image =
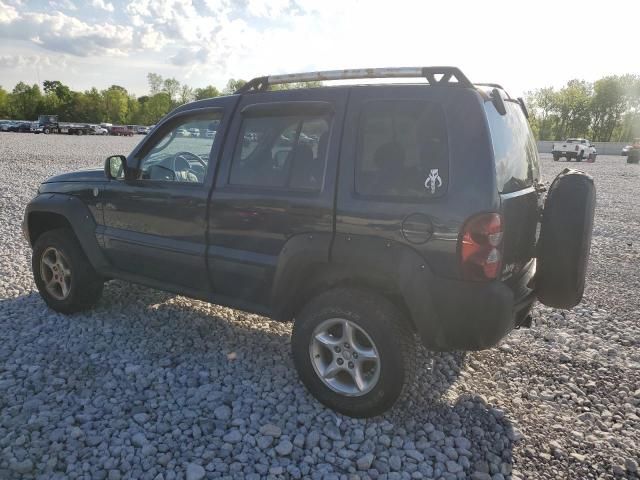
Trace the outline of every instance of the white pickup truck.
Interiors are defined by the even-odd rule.
[[[570,138],[562,142],[554,143],[552,149],[552,153],[554,161],[558,161],[561,157],[565,157],[569,162],[572,158],[579,162],[585,159],[591,162],[595,162],[597,154],[596,148],[591,143],[589,140],[581,138]]]

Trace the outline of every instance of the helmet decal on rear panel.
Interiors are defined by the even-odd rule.
[[[436,190],[442,186],[442,180],[439,174],[439,169],[431,169],[429,175],[425,181],[424,185],[426,189],[430,189],[431,194],[435,194]]]

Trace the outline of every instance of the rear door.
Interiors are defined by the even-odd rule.
[[[347,97],[347,89],[340,88],[291,91],[248,94],[243,96],[238,106],[225,143],[223,158],[209,204],[208,263],[213,290],[221,302],[259,310],[268,305],[274,276],[280,255],[293,239],[304,239],[305,245],[312,246],[318,260],[327,261],[333,233],[333,211],[339,140]]]
[[[539,162],[537,146],[527,121],[519,104],[513,101],[505,101],[507,115],[500,115],[491,102],[485,102],[485,108],[493,144],[497,185],[501,201],[501,207],[504,221],[503,258],[503,280],[517,275],[534,257],[538,222],[539,222],[539,196],[536,186],[539,180]]]

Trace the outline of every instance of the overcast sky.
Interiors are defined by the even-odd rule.
[[[0,0],[0,85],[10,90],[20,79],[31,83],[57,79],[77,90],[118,84],[139,95],[147,93],[146,73],[155,72],[199,88],[210,83],[222,88],[230,77],[247,79],[265,74],[341,68],[446,65],[459,66],[474,82],[499,82],[516,95],[530,89],[551,85],[560,86],[573,77],[593,80],[608,74],[640,73],[640,0],[581,0],[441,1],[255,0]]]

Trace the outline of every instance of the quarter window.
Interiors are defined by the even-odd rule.
[[[442,195],[446,190],[448,182],[448,141],[444,114],[440,106],[431,102],[402,100],[398,101],[386,101],[367,102],[363,108],[360,122],[358,155],[356,163],[355,186],[357,193],[368,196],[401,197],[432,197]]]
[[[144,180],[169,181],[203,184],[208,170],[211,151],[221,117],[221,113],[217,112],[186,118],[176,124],[161,138],[148,151],[141,160],[139,167],[141,171],[140,178]]]
[[[229,183],[236,185],[290,189],[306,191],[321,191],[324,175],[330,124],[329,115],[287,115],[277,116],[248,117],[244,119],[234,154]]]

